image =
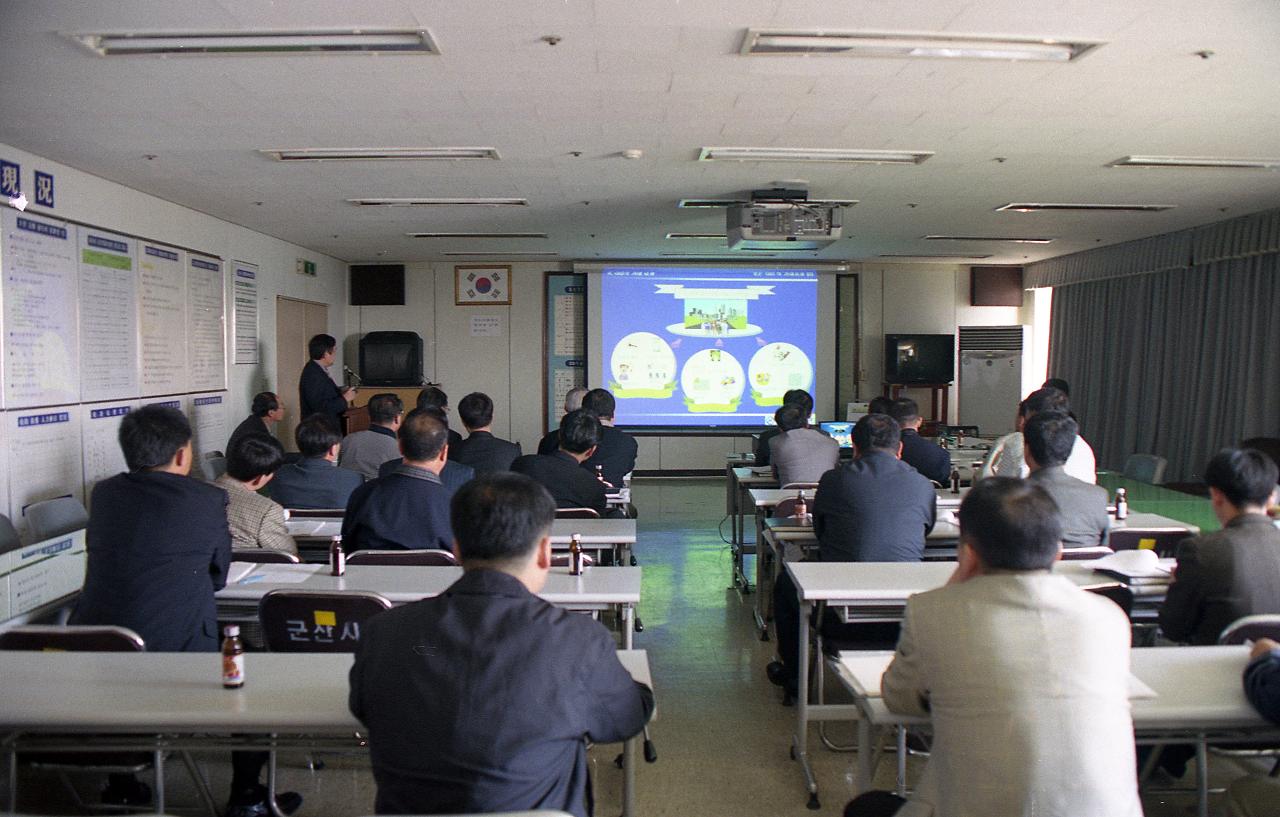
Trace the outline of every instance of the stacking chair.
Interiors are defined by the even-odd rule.
[[[342,519],[345,514],[345,509],[341,508],[334,508],[332,509],[286,509],[286,519]]]
[[[1264,638],[1280,641],[1280,614],[1262,614],[1246,616],[1238,619],[1226,627],[1219,636],[1218,643],[1222,645],[1238,645]],[[1258,758],[1265,757],[1278,759],[1269,774],[1272,778],[1280,776],[1280,745],[1251,744],[1240,747],[1209,746],[1209,750],[1216,755],[1239,758]]]
[[[80,501],[71,496],[64,496],[35,503],[27,507],[24,512],[32,541],[40,541],[74,532],[86,528],[89,520],[88,512]]]
[[[84,803],[68,776],[73,773],[110,774],[137,774],[150,768],[154,776],[154,804],[157,815],[165,812],[164,783],[165,752],[158,748],[151,752],[128,751],[60,752],[25,752],[21,754],[10,748],[10,776],[9,811],[16,812],[18,794],[16,769],[19,762],[32,768],[55,772],[81,809],[133,811],[136,807]],[[145,648],[142,638],[133,630],[116,626],[69,626],[29,625],[14,627],[0,634],[0,651],[144,652]],[[180,755],[207,809],[215,817],[219,814],[205,781],[188,751],[181,751]]]
[[[592,508],[582,507],[572,507],[570,508],[557,508],[555,517],[561,519],[591,519],[600,518],[600,514]]]
[[[1090,592],[1108,599],[1118,605],[1128,618],[1131,614],[1134,602],[1134,597],[1131,589],[1125,585],[1119,582],[1092,586],[1083,588]]]
[[[1110,532],[1109,543],[1110,548],[1115,551],[1140,549],[1144,547],[1154,549],[1158,556],[1164,558],[1174,556],[1180,542],[1192,535],[1187,531],[1137,531],[1122,529],[1114,529]]]
[[[570,565],[571,555],[567,553],[556,553],[552,555],[551,562],[551,567],[567,567]],[[594,565],[594,559],[590,554],[582,553],[582,563],[584,567],[589,567]],[[597,613],[594,617],[599,617]]]
[[[818,488],[818,483],[814,482],[791,482],[780,486],[781,490],[812,490]]]
[[[1144,482],[1154,485],[1160,485],[1163,481],[1163,477],[1167,464],[1167,459],[1155,455],[1138,453],[1130,455],[1126,460],[1122,473],[1127,478]]]
[[[263,548],[246,548],[242,549],[233,549],[231,561],[236,562],[267,564],[300,564],[302,560],[296,555],[286,551]]]
[[[392,608],[390,601],[380,594],[362,591],[324,592],[277,589],[265,594],[259,604],[259,617],[268,651],[276,652],[353,652],[359,639],[360,623],[375,614]]]
[[[1096,546],[1094,547],[1081,547],[1063,548],[1061,552],[1061,559],[1065,561],[1090,560],[1101,558],[1115,554],[1112,548],[1104,546]]]
[[[391,566],[405,565],[420,566],[454,566],[459,564],[457,559],[451,552],[438,549],[375,550],[376,549],[354,551],[347,558],[347,565],[368,565]]]

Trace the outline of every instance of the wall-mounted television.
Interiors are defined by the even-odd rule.
[[[955,336],[950,334],[886,334],[885,339],[885,382],[899,384],[938,384],[954,382],[954,362]]]
[[[360,340],[359,355],[360,378],[364,386],[396,386],[409,387],[423,385],[423,340],[417,333],[404,331],[381,331],[368,333]]]

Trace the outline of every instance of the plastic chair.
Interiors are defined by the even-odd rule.
[[[557,508],[555,518],[564,519],[591,519],[600,518],[600,514],[595,510],[591,508],[581,507],[572,507],[568,508]]]
[[[791,482],[781,486],[781,490],[816,490],[818,483],[814,482]]]
[[[35,503],[27,507],[24,512],[32,541],[39,541],[70,533],[86,528],[89,520],[88,512],[80,501],[71,496],[64,496]]]
[[[1127,458],[1122,472],[1124,477],[1155,485],[1162,484],[1167,461],[1161,457],[1149,454],[1132,454]]]
[[[426,566],[454,566],[460,563],[451,552],[439,549],[373,550],[375,549],[353,551],[347,558],[347,565],[378,565],[382,566],[401,565]]]
[[[1134,602],[1133,591],[1127,586],[1120,583],[1112,583],[1083,588],[1090,592],[1108,599],[1118,605],[1128,618],[1131,614]]]
[[[345,509],[341,508],[336,508],[332,509],[285,509],[286,519],[342,519],[345,515]]]
[[[1280,614],[1260,614],[1242,617],[1233,622],[1225,628],[1220,635],[1218,641],[1219,645],[1238,645],[1243,644],[1247,641],[1256,641],[1261,638],[1269,638],[1280,642]]]
[[[267,564],[300,564],[301,560],[297,555],[284,551],[265,548],[248,548],[244,549],[233,549],[231,561],[236,562]]]
[[[391,609],[391,602],[380,594],[362,591],[322,592],[276,589],[264,595],[259,605],[259,619],[268,651],[276,652],[353,652],[359,639],[360,624],[373,615]]]
[[[571,559],[571,554],[565,553],[556,553],[551,556],[551,567],[569,567]],[[581,555],[583,567],[589,567],[594,565],[594,558],[589,554],[583,553]]]
[[[30,767],[56,773],[81,809],[136,810],[135,806],[122,807],[84,803],[68,778],[70,773],[111,774],[137,774],[149,768],[153,769],[155,812],[164,813],[164,751],[158,748],[151,752],[126,751],[62,752],[19,752],[10,748],[10,768],[16,770],[19,761]],[[136,632],[120,626],[74,626],[29,625],[12,628],[0,634],[0,650],[78,652],[144,652],[144,641]],[[188,752],[181,750],[180,755],[207,809],[215,817],[219,814],[206,782]],[[10,778],[9,811],[16,812],[18,794],[16,773]]]
[[[1117,528],[1111,530],[1109,538],[1109,547],[1115,551],[1140,549],[1145,545],[1156,552],[1162,558],[1174,556],[1180,542],[1192,535],[1189,531],[1146,531]]]
[[[1085,547],[1063,548],[1061,552],[1061,560],[1066,561],[1091,560],[1105,557],[1115,554],[1112,548],[1104,546],[1096,546],[1094,547]]]

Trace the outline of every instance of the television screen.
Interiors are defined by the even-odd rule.
[[[415,332],[370,332],[360,341],[360,376],[363,383],[370,386],[414,386],[422,384],[422,340]]]
[[[823,422],[819,426],[822,431],[837,441],[841,449],[852,449],[851,434],[854,423],[846,422]]]
[[[954,381],[954,335],[914,334],[891,334],[885,336],[885,381],[889,383],[907,384],[950,383]]]

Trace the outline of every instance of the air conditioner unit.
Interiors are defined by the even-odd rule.
[[[728,245],[731,250],[770,250],[775,251],[820,249],[842,237],[841,207],[801,200],[780,200],[776,201],[753,201],[748,204],[737,204],[728,208],[726,228]]]
[[[1037,384],[1031,382],[1031,326],[959,326],[959,420],[961,425],[977,425],[983,437],[995,437],[1014,431],[1017,408],[1021,398]]]

